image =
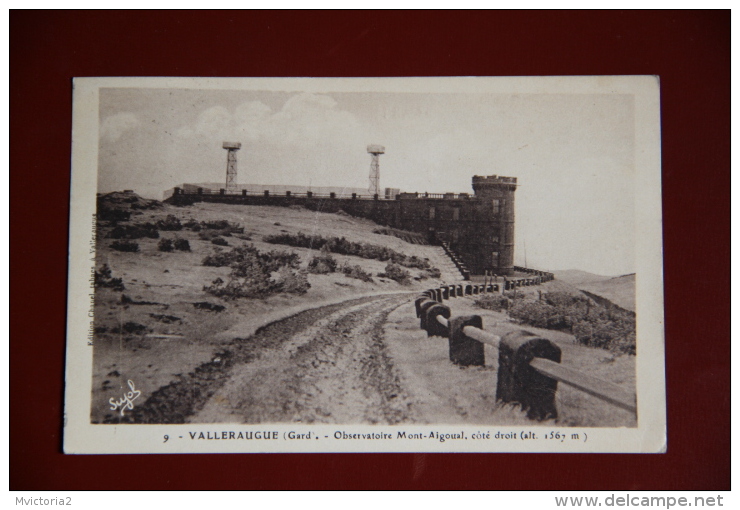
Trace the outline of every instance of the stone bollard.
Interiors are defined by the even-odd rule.
[[[436,288],[438,289],[434,289],[435,295],[435,297],[438,302],[442,302],[443,298],[442,293],[442,289],[440,288]]]
[[[460,297],[464,295],[464,286],[461,284],[459,284],[457,288],[457,293],[458,297]]]
[[[465,295],[472,295],[473,292],[472,291],[473,286],[471,285],[466,285],[465,288]]]
[[[470,316],[460,316],[449,319],[449,358],[453,363],[463,366],[485,366],[484,344],[466,336],[463,331],[463,327],[470,326],[482,329],[482,320],[480,316],[476,315]]]
[[[479,287],[478,285],[474,285],[473,287],[472,285],[472,294],[475,295],[479,294]]]
[[[457,288],[455,285],[451,285],[450,287],[449,285],[449,294],[451,298],[457,297]]]
[[[524,330],[520,330],[508,333],[502,338],[499,347],[499,362],[496,398],[505,403],[519,403],[522,410],[527,411],[527,416],[531,419],[541,420],[557,418],[557,409],[555,403],[555,397],[557,389],[557,381],[541,374],[534,370],[529,364],[534,357],[544,358],[560,363],[561,359],[561,351],[559,347],[550,341]]]
[[[442,297],[444,300],[448,300],[450,296],[450,288],[448,287],[443,287],[442,290]]]
[[[242,189],[242,196],[247,196],[247,191],[246,189]]]
[[[448,329],[436,320],[437,315],[441,315],[447,319],[449,319],[451,314],[450,308],[442,304],[436,304],[436,305],[429,307],[426,312],[427,319],[426,320],[426,330],[429,337],[433,336],[448,337]]]
[[[415,305],[416,317],[420,319],[420,306],[422,302],[428,299],[428,297],[427,296],[419,295],[415,300]]]
[[[421,303],[419,309],[420,307],[420,328],[426,331],[427,329],[427,325],[426,321],[427,315],[426,313],[429,308],[437,304],[437,302],[430,299],[427,299]]]

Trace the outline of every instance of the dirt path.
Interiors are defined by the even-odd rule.
[[[410,299],[407,295],[362,298],[309,310],[270,324],[247,339],[235,339],[211,361],[202,365],[176,382],[160,388],[130,415],[129,422],[140,423],[233,422],[251,423],[270,422],[395,423],[405,420],[407,404],[400,389],[392,362],[388,359],[382,339],[382,327],[389,312]]]

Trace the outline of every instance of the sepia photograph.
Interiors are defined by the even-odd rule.
[[[417,451],[660,452],[666,449],[660,182],[659,83],[654,76],[611,77],[334,79],[85,78],[75,80],[71,212],[65,447],[66,453]]]

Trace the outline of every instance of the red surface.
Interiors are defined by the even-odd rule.
[[[11,198],[10,489],[32,489],[462,488],[509,489],[730,489],[729,235],[730,207],[730,12],[448,12],[444,13],[340,12],[299,13],[247,12],[10,12]],[[661,77],[662,103],[666,321],[669,447],[666,455],[393,454],[389,455],[234,455],[66,456],[61,453],[61,433],[66,301],[67,240],[71,133],[71,78],[75,76],[457,76],[480,75],[585,75],[655,74]]]

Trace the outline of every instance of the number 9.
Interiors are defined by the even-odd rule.
[[[168,435],[164,435],[164,441],[162,442],[166,443],[168,441],[169,437]]]

